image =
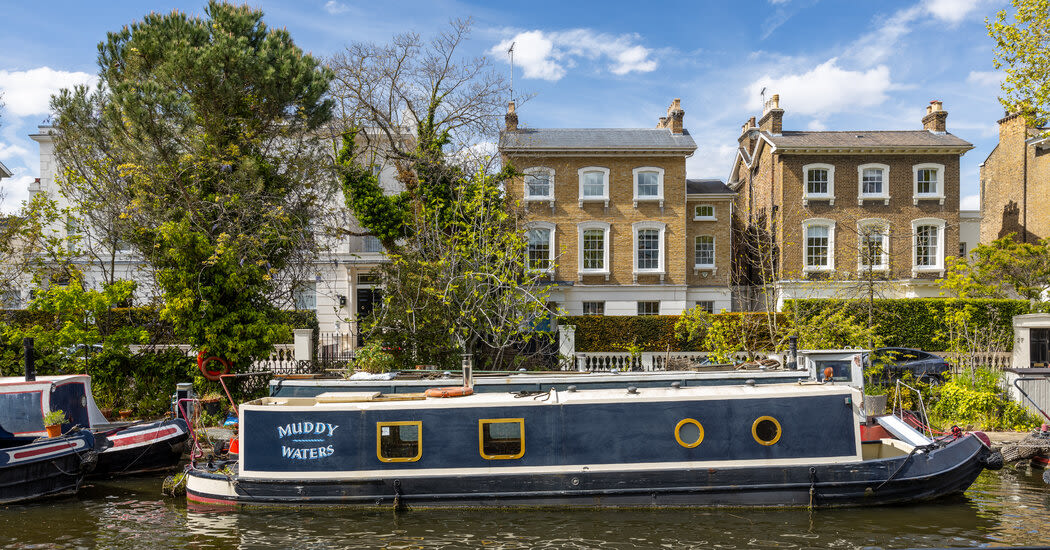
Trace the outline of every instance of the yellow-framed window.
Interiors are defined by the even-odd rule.
[[[675,428],[675,438],[680,445],[687,448],[694,448],[700,445],[704,437],[704,428],[700,422],[691,418],[687,418],[680,421]]]
[[[395,421],[393,422],[376,422],[376,451],[378,459],[383,462],[413,462],[419,460],[422,454],[422,421]]]
[[[482,457],[488,460],[511,459],[517,459],[523,457],[525,450],[524,418],[505,418],[503,419],[481,419],[478,423],[479,452]]]
[[[752,428],[752,434],[755,441],[762,445],[769,446],[778,442],[782,434],[781,426],[778,420],[771,416],[761,416],[754,421]]]

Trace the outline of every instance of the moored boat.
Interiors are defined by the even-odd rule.
[[[794,384],[676,387],[476,394],[455,399],[372,392],[333,392],[310,398],[263,398],[240,406],[240,454],[238,462],[191,469],[187,481],[187,499],[210,504],[328,504],[410,506],[850,506],[922,501],[964,491],[985,467],[995,467],[995,456],[981,440],[971,434],[932,442],[913,430],[904,438],[862,443],[858,429],[863,416],[860,391],[843,384]]]
[[[94,436],[87,431],[77,430],[63,436],[27,442],[20,442],[12,440],[0,441],[0,504],[7,504],[55,496],[75,494],[84,477],[94,466],[97,455]]]
[[[96,467],[89,473],[90,477],[103,477],[117,475],[132,475],[173,469],[180,461],[188,439],[188,426],[182,418],[142,423],[110,423],[96,406],[91,390],[91,381],[89,375],[63,375],[59,376],[40,376],[28,381],[20,377],[0,377],[0,444],[22,444],[47,435],[42,418],[49,411],[62,410],[69,421],[62,426],[63,433],[79,426],[93,433],[97,442],[92,445],[99,450]]]

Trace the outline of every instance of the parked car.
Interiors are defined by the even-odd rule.
[[[910,372],[917,380],[930,383],[939,383],[943,381],[950,367],[943,358],[935,354],[915,349],[893,347],[895,348],[877,348],[872,355],[872,365],[882,364],[884,368],[883,373],[879,378],[884,381],[890,381],[899,378],[906,372]],[[867,365],[867,354],[863,354],[862,359]]]

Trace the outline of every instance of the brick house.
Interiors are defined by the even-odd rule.
[[[870,281],[884,297],[926,297],[939,295],[934,280],[944,275],[946,257],[958,254],[960,219],[959,211],[960,157],[974,146],[946,131],[947,112],[939,101],[932,101],[922,119],[923,130],[881,131],[785,131],[778,94],[766,103],[759,122],[752,117],[743,127],[728,186],[736,192],[734,284],[743,308],[781,307],[785,299],[815,297],[844,297],[857,294],[859,281]]]
[[[555,286],[551,298],[566,314],[632,315],[639,314],[677,314],[698,304],[714,311],[731,307],[729,284],[731,250],[730,227],[734,194],[719,180],[686,180],[685,161],[697,148],[683,124],[684,113],[677,98],[655,128],[521,128],[512,102],[500,141],[501,157],[523,175],[507,183],[507,194],[526,209],[529,222],[530,261],[536,269],[547,269]]]
[[[1050,219],[1045,215],[1050,209],[1050,137],[1044,135],[1050,128],[1033,128],[1028,126],[1024,118],[1018,114],[1009,114],[998,121],[999,133],[998,143],[980,167],[981,226],[980,231],[980,243],[988,243],[1013,232],[1021,242],[1033,242],[1040,239],[1050,237]]]

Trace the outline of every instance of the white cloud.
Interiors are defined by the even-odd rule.
[[[998,71],[971,71],[966,79],[968,83],[986,86],[994,86],[998,87],[1001,83],[1005,75]]]
[[[952,24],[956,24],[960,22],[976,9],[982,0],[927,0],[925,6],[926,11],[930,14],[942,20]]]
[[[324,6],[325,11],[332,15],[335,15],[347,12],[349,9],[346,5],[336,1],[337,0],[329,0]]]
[[[61,89],[71,87],[78,84],[87,84],[94,81],[95,76],[82,72],[71,72],[55,70],[48,67],[40,67],[26,71],[12,71],[0,70],[0,91],[2,91],[6,110],[15,116],[20,117],[34,115],[48,114],[50,97]]]
[[[808,130],[817,131],[822,131],[827,129],[827,127],[822,120],[818,119],[813,119],[808,123],[807,128]]]
[[[882,21],[876,29],[862,36],[850,45],[845,56],[854,60],[863,66],[871,66],[886,60],[892,54],[898,50],[897,43],[900,39],[911,31],[911,24],[923,13],[919,6],[915,6],[907,9],[900,10]]]
[[[974,195],[967,195],[962,197],[960,203],[960,210],[980,210],[980,196],[976,194]]]
[[[776,77],[765,75],[748,85],[749,109],[757,110],[762,108],[759,91],[765,86],[768,96],[779,93],[782,107],[798,114],[822,116],[838,112],[854,111],[858,108],[874,106],[884,102],[892,85],[889,68],[882,65],[863,71],[846,70],[838,66],[837,58],[833,58],[802,74],[792,74]]]
[[[8,161],[14,158],[27,156],[29,152],[26,148],[16,144],[10,144],[0,143],[0,161]]]
[[[568,31],[548,32],[536,30],[517,33],[513,38],[504,40],[490,49],[489,53],[500,59],[510,61],[506,51],[514,44],[514,63],[522,68],[525,78],[534,78],[555,81],[564,77],[568,69],[576,66],[579,58],[607,62],[607,70],[617,75],[624,75],[633,72],[650,72],[656,69],[658,64],[652,57],[652,50],[636,43],[639,37],[633,34],[617,35],[596,32],[590,29],[573,29]]]
[[[0,210],[0,214],[14,214],[19,210],[21,203],[29,198],[29,192],[28,188],[35,178],[31,176],[23,175],[18,175],[21,170],[17,169],[13,169],[16,174],[13,178],[0,180]]]

